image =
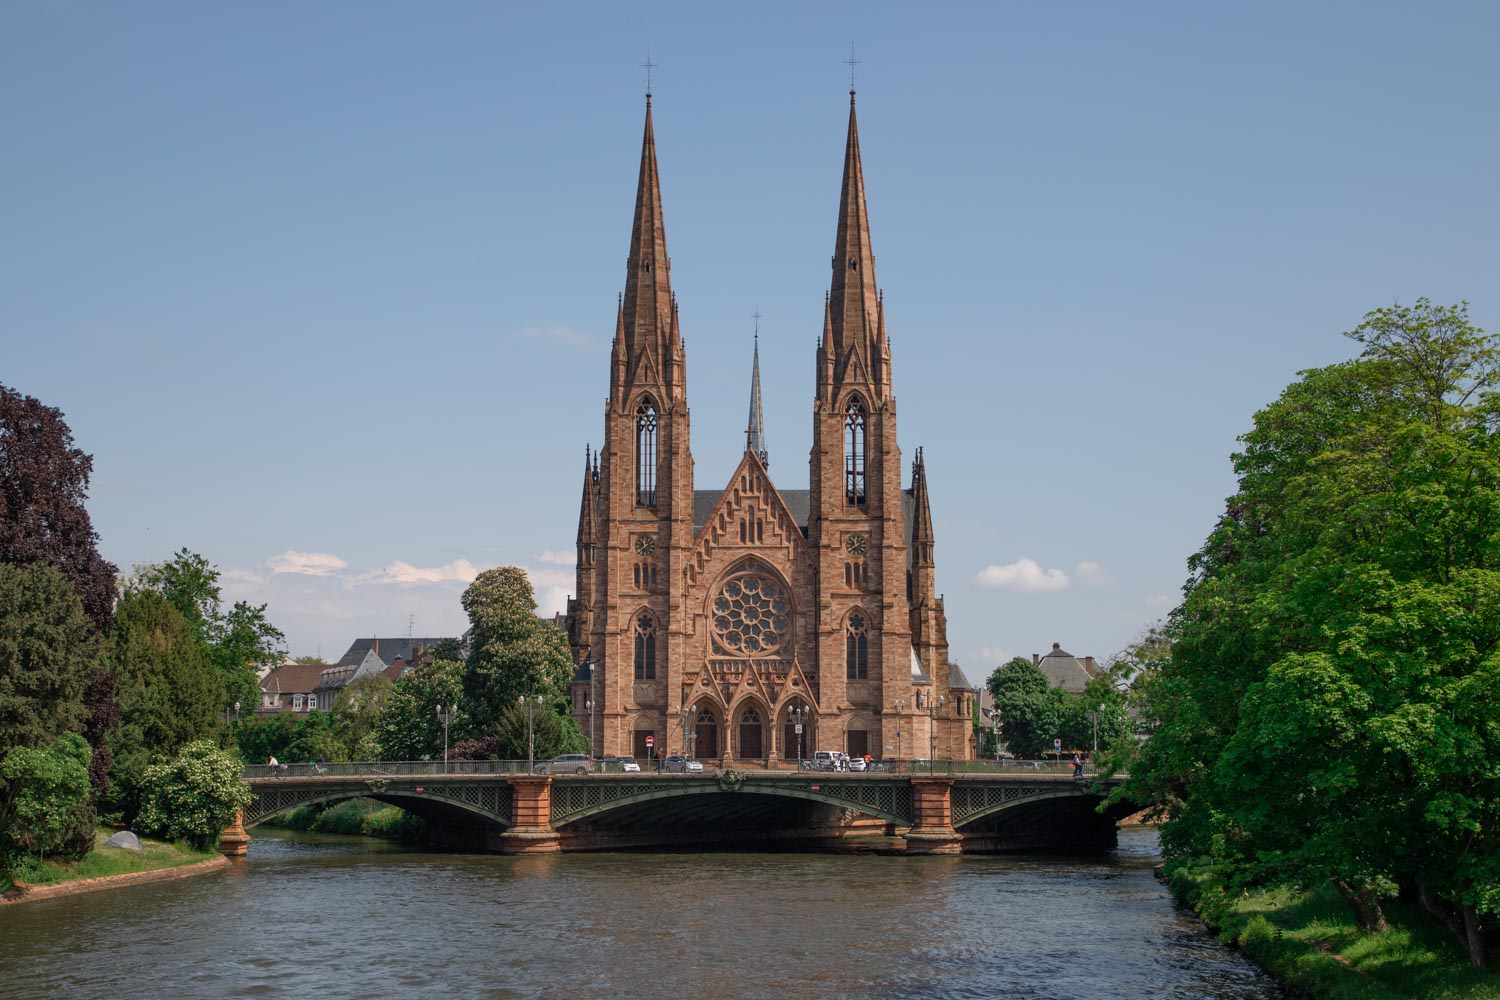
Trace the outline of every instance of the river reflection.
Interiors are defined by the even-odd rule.
[[[393,997],[449,992],[461,997],[792,997],[1256,998],[1280,996],[1273,983],[1203,930],[1151,876],[1158,852],[1152,831],[1124,831],[1116,854],[1106,859],[1003,857],[920,858],[799,853],[577,854],[522,858],[405,852],[365,839],[276,834],[256,829],[249,859],[228,873],[0,909],[0,996]]]

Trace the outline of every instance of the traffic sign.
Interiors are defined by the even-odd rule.
[[[1061,751],[1062,742],[1059,738],[1055,738],[1053,742],[1055,751]]]
[[[648,735],[645,741],[647,748],[654,746],[654,736]]]

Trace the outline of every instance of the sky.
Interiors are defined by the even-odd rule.
[[[722,488],[742,453],[756,312],[772,478],[785,489],[806,489],[816,349],[835,233],[853,44],[863,158],[879,283],[885,292],[903,460],[925,447],[952,656],[976,682],[1009,656],[1063,648],[1104,659],[1178,602],[1186,565],[1235,487],[1229,457],[1255,414],[1303,370],[1354,356],[1345,337],[1367,311],[1394,303],[1468,301],[1476,324],[1500,331],[1500,199],[1497,194],[1500,5],[1489,3],[502,4],[498,3],[128,4],[8,0],[0,15],[0,381],[60,409],[95,464],[89,507],[106,556],[125,570],[191,548],[220,566],[227,598],[267,603],[293,654],[337,657],[358,636],[458,634],[465,624],[458,597],[477,571],[509,563],[527,568],[543,611],[561,610],[570,591],[584,445],[600,443],[617,294],[622,290],[639,157],[648,49],[667,235],[686,346],[697,488]]]

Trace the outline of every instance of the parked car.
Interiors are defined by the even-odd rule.
[[[703,772],[703,767],[701,762],[695,759],[690,759],[677,755],[667,757],[663,765],[663,770],[667,772],[679,772],[683,773],[694,772]]]
[[[867,763],[863,757],[852,757],[847,760],[848,770],[855,772],[862,772],[867,770]]]
[[[548,761],[536,765],[535,774],[553,774],[566,773],[587,774],[592,770],[592,763],[586,754],[568,754],[555,757]]]
[[[620,758],[619,763],[620,768],[623,772],[632,773],[639,773],[641,769],[637,761],[632,758]]]

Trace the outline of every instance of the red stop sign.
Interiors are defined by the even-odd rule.
[[[645,742],[648,748],[654,746],[654,736],[647,735]]]

